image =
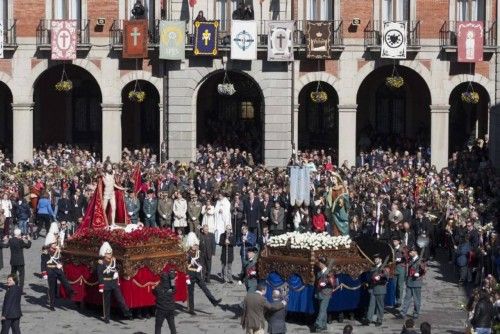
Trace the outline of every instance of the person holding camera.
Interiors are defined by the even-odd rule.
[[[21,236],[21,230],[17,228],[14,231],[14,238],[6,235],[3,240],[2,248],[10,248],[11,254],[10,264],[11,266],[11,275],[16,274],[17,272],[19,279],[19,284],[22,293],[24,285],[25,272],[24,249],[29,249],[31,246],[31,242],[29,236]]]
[[[177,334],[174,320],[175,314],[175,302],[174,297],[176,290],[175,284],[176,272],[173,268],[167,273],[163,271],[160,275],[160,283],[154,288],[153,293],[156,298],[156,311],[155,330],[155,334],[161,334],[161,329],[164,321],[166,318],[171,334]]]

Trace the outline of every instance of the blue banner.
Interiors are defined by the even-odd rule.
[[[194,55],[205,56],[216,56],[218,52],[217,45],[218,47],[218,31],[219,21],[208,21],[204,22],[194,22],[195,32],[195,36]]]

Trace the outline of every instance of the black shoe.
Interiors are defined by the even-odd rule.
[[[50,306],[49,309],[51,311],[55,311],[55,310],[54,306]]]
[[[212,302],[213,306],[218,306],[222,300],[222,298],[220,298]]]
[[[189,314],[193,316],[197,315],[195,314],[197,313],[193,310],[189,310],[188,313]]]
[[[142,314],[140,312],[137,316],[137,319],[142,320],[143,318]]]
[[[232,280],[228,281],[227,282],[227,283],[232,284],[234,284],[234,281]]]
[[[364,326],[368,326],[370,325],[370,321],[368,319],[364,318],[363,320],[362,318],[361,324]]]
[[[396,309],[397,309],[402,305],[397,303],[395,304],[394,304],[393,308]]]
[[[404,319],[404,315],[400,312],[395,315],[396,319]]]
[[[383,324],[380,322],[376,322],[375,325],[377,327],[379,327]]]
[[[104,318],[106,319],[103,319],[104,323],[109,324],[110,320],[108,318]]]

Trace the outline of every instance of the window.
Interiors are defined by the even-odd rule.
[[[456,17],[457,21],[484,21],[486,16],[486,8],[485,4],[486,0],[457,0],[457,4],[456,9],[457,9],[457,13]]]
[[[254,118],[254,107],[252,102],[249,101],[245,101],[241,103],[241,119],[248,120],[253,120]]]
[[[81,5],[81,0],[53,0],[53,11],[52,15],[53,19],[68,19],[79,20],[82,18]]]
[[[409,20],[410,16],[410,0],[382,0],[382,13],[381,17],[383,22],[392,21],[402,21]]]
[[[333,20],[334,18],[333,4],[333,0],[308,0],[307,16],[306,19],[309,20]]]
[[[8,0],[0,0],[0,20],[4,27],[4,30],[8,29],[8,16],[9,18],[8,11]]]

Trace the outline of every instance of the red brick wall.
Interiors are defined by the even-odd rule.
[[[109,35],[109,31],[114,20],[119,18],[119,0],[109,0],[105,1],[99,0],[88,0],[88,19],[91,19],[90,26],[91,36],[102,37],[106,37]],[[102,28],[96,28],[97,18],[106,18],[106,25]]]
[[[373,0],[341,0],[341,9],[340,16],[343,21],[344,25],[344,38],[363,38],[364,36],[363,32],[365,28],[372,19],[373,17]],[[352,18],[360,18],[361,22],[360,26],[355,27],[351,26]]]
[[[439,38],[439,32],[444,22],[449,20],[449,9],[448,0],[417,0],[417,20],[421,20],[420,25],[421,38]]]
[[[32,37],[36,36],[36,29],[41,19],[45,18],[45,0],[24,0],[22,1],[14,1],[14,18],[17,19],[17,36],[22,37]]]

